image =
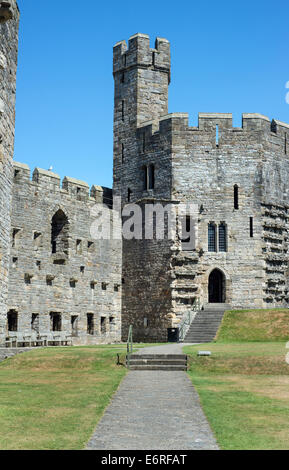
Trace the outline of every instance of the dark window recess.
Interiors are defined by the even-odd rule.
[[[121,107],[122,121],[124,121],[125,111],[125,104],[124,100],[122,100]]]
[[[32,275],[26,273],[24,276],[24,280],[26,285],[30,285],[31,283]]]
[[[20,229],[18,229],[14,228],[12,232],[12,247],[17,247],[18,242],[20,234]]]
[[[64,213],[60,208],[55,214],[52,219],[51,228],[51,239],[52,253],[68,253],[68,242],[69,226],[68,219]]]
[[[70,280],[70,287],[72,288],[76,288],[76,280]]]
[[[101,332],[102,334],[106,333],[106,317],[101,317]]]
[[[185,216],[182,218],[181,225],[182,229],[181,240],[183,242],[189,242],[190,240],[191,222],[191,217],[189,216]]]
[[[211,223],[208,226],[208,251],[211,252],[216,252],[216,228],[215,224]]]
[[[18,263],[18,258],[17,257],[13,257],[12,259],[12,263],[13,267],[17,267]]]
[[[92,314],[87,314],[87,334],[90,335],[94,335],[94,315]]]
[[[287,154],[287,136],[285,133],[284,144],[284,153]]]
[[[116,284],[114,286],[114,290],[115,292],[119,292],[119,290],[120,286]]]
[[[154,189],[155,185],[155,169],[154,165],[150,165],[149,168],[149,189]]]
[[[78,318],[80,317],[76,316],[71,316],[71,329],[72,335],[73,337],[77,337],[78,335]]]
[[[144,168],[143,166],[144,178],[144,190],[147,190],[148,188],[148,170],[146,166]]]
[[[14,181],[17,182],[20,178],[20,170],[15,169],[14,172]]]
[[[235,185],[234,188],[234,209],[238,210],[239,208],[239,189],[238,185]]]
[[[36,261],[36,265],[39,271],[40,269],[41,271],[41,261]]]
[[[7,327],[9,332],[17,332],[18,330],[18,315],[17,311],[13,310],[10,310],[7,315]]]
[[[128,193],[127,198],[129,203],[131,201],[132,191],[129,187],[128,189]]]
[[[61,331],[62,327],[62,323],[61,314],[53,312],[51,312],[50,315],[50,321],[51,331],[55,332],[60,331]]]
[[[80,267],[80,271],[83,275],[85,271],[85,267],[83,266]]]
[[[38,334],[39,334],[39,314],[32,314],[31,323],[31,330]]]
[[[107,284],[106,283],[102,283],[102,290],[107,290]]]
[[[219,145],[219,127],[220,126],[216,125],[216,147],[220,146]]]
[[[95,289],[95,285],[96,283],[92,281],[90,284],[91,289],[95,290],[93,289]]]
[[[123,71],[121,74],[120,81],[121,83],[125,83],[125,75]]]
[[[253,217],[250,217],[250,237],[253,238],[254,234],[254,230]]]
[[[222,252],[226,252],[227,250],[227,242],[226,225],[223,223],[222,222],[219,226],[219,251]]]
[[[46,283],[48,286],[52,286],[53,285],[53,281],[54,277],[52,276],[47,276],[46,279]]]

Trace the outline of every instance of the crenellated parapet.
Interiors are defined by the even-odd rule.
[[[136,66],[142,68],[153,68],[156,70],[161,70],[170,74],[170,44],[168,40],[163,38],[156,38],[155,44],[155,48],[150,48],[150,40],[149,35],[137,33],[129,38],[128,47],[125,41],[121,41],[116,44],[113,50],[113,73],[115,74]]]
[[[171,113],[161,117],[159,121],[147,121],[138,126],[137,135],[140,148],[144,139],[148,143],[158,135],[165,136],[170,134],[185,133],[187,137],[200,135],[209,137],[210,140],[219,147],[223,144],[227,144],[237,145],[236,137],[249,138],[251,142],[256,136],[256,143],[264,142],[269,145],[280,147],[284,150],[284,154],[289,153],[289,124],[273,119],[272,121],[267,117],[263,115],[255,113],[244,113],[242,116],[242,127],[233,127],[233,117],[231,113],[198,113],[198,126],[189,126],[189,113]]]
[[[62,181],[59,175],[51,171],[38,168],[35,168],[31,176],[31,171],[28,165],[17,162],[13,162],[14,176],[14,188],[21,186],[21,190],[26,186],[29,188],[33,188],[38,191],[45,191],[61,193],[70,197],[77,201],[102,203],[111,206],[112,200],[112,191],[110,188],[94,185],[90,188],[87,183],[77,179],[65,176]]]

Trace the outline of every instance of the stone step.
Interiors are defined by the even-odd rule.
[[[222,321],[223,316],[226,309],[223,304],[208,304],[207,308],[208,310],[199,311],[193,321],[188,330],[183,342],[186,343],[202,343],[211,342],[215,337]],[[229,308],[229,304],[225,306]]]
[[[132,359],[178,359],[187,360],[187,355],[183,354],[133,354],[129,357]]]
[[[172,371],[186,371],[187,369],[187,365],[130,365],[129,369],[132,370],[143,370],[141,371],[149,370],[153,370]]]
[[[129,359],[127,355],[126,361],[126,365],[131,370],[170,370],[168,371],[177,370],[187,370],[187,355],[183,354],[132,354]]]
[[[187,361],[185,360],[180,360],[174,359],[176,360],[170,359],[171,360],[159,359],[140,359],[138,360],[134,359],[130,359],[130,365],[182,365],[187,364]]]

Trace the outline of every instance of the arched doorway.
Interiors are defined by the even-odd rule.
[[[211,273],[209,277],[208,287],[208,291],[209,303],[225,303],[226,299],[225,298],[225,277],[223,273],[218,269],[214,269]]]

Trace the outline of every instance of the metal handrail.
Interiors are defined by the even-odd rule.
[[[127,366],[129,369],[130,365],[130,357],[133,352],[133,327],[134,326],[130,325],[129,330],[127,344]]]
[[[200,298],[195,298],[194,303],[191,310],[187,312],[179,326],[179,340],[180,342],[184,340],[190,326],[193,320],[193,313],[194,313],[201,310],[201,303]]]

